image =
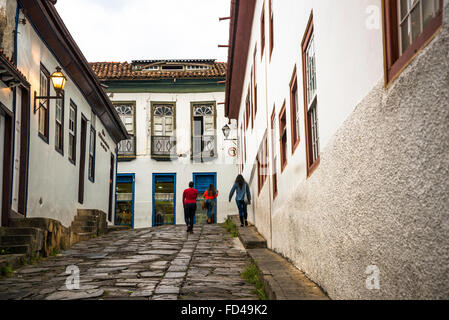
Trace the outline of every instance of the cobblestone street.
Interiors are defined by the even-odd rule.
[[[240,274],[249,265],[250,261],[242,245],[236,238],[232,238],[225,229],[217,225],[195,226],[195,233],[187,235],[185,226],[170,226],[148,229],[111,232],[104,236],[77,244],[58,255],[19,269],[11,277],[0,280],[0,299],[43,299],[52,300],[75,299],[136,299],[169,300],[181,299],[188,300],[216,299],[220,300],[257,299],[252,285],[247,284]],[[80,290],[67,290],[66,281],[71,275],[66,271],[68,266],[76,266],[79,270]]]

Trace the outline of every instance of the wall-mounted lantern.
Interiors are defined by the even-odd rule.
[[[36,104],[37,100],[44,100],[59,99],[63,99],[62,93],[64,89],[67,82],[67,79],[62,72],[60,67],[58,66],[55,71],[50,77],[53,87],[57,95],[55,96],[37,96],[37,92],[35,90],[34,95],[34,113],[35,113],[41,108],[36,108]]]

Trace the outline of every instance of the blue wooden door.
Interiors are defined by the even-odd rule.
[[[195,223],[198,224],[205,223],[207,219],[207,212],[201,208],[201,204],[203,200],[203,194],[208,188],[210,184],[213,184],[216,189],[217,187],[217,177],[216,173],[193,173],[193,180],[196,188],[199,194],[197,200],[197,213],[195,219]],[[215,222],[216,220],[217,205],[215,205],[213,214],[214,218]]]

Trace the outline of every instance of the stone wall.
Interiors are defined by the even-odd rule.
[[[20,228],[38,228],[44,231],[43,232],[42,245],[39,245],[40,251],[40,256],[47,257],[56,252],[67,249],[76,243],[92,238],[92,235],[84,235],[73,232],[71,227],[68,228],[64,226],[57,220],[46,218],[27,218],[23,219],[11,219],[9,227]],[[91,212],[96,218],[96,232],[94,236],[99,236],[105,234],[107,231],[107,227],[106,214],[99,210],[86,210]]]
[[[17,0],[0,0],[0,47],[8,57],[12,58],[14,54],[14,39],[16,19]]]
[[[356,108],[322,151],[320,166],[311,177],[294,190],[289,201],[277,205],[273,211],[273,249],[288,258],[326,291],[332,299],[449,299],[449,77],[449,1],[445,1],[443,29],[436,37],[389,87],[385,88],[383,79]],[[380,269],[380,290],[370,290],[366,288],[367,268],[372,264]]]

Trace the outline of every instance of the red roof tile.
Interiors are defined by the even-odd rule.
[[[227,64],[223,62],[217,62],[207,63],[211,67],[206,70],[188,70],[178,71],[164,70],[146,71],[142,70],[142,64],[136,64],[125,62],[96,62],[90,64],[100,80],[145,80],[178,79],[212,79],[225,78],[226,76]],[[179,63],[179,65],[186,65],[183,63]],[[197,63],[201,65],[205,63]]]

